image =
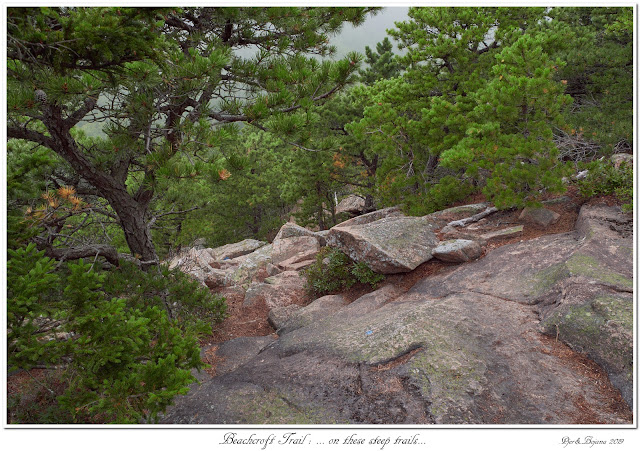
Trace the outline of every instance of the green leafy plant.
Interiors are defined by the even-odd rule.
[[[69,263],[56,270],[54,262],[31,244],[25,248],[8,251],[8,364],[10,370],[29,370],[37,366],[56,367],[59,372],[55,390],[45,386],[46,391],[35,395],[43,403],[42,414],[24,409],[25,403],[14,397],[10,404],[21,411],[10,416],[17,421],[23,418],[35,423],[51,422],[57,414],[61,422],[112,422],[117,423],[154,422],[175,396],[187,392],[189,384],[196,381],[190,370],[203,368],[197,339],[200,333],[211,331],[211,323],[223,319],[226,313],[224,299],[212,296],[182,275],[160,268],[158,272],[143,272],[127,265],[109,272],[103,271],[80,259],[77,263]]]
[[[320,251],[316,257],[316,262],[304,271],[307,278],[306,287],[308,292],[313,295],[322,295],[347,289],[357,283],[368,284],[373,288],[384,279],[384,275],[376,273],[363,262],[355,262],[339,249],[329,247],[325,247]]]
[[[384,280],[384,275],[374,272],[366,263],[362,262],[354,262],[351,266],[351,273],[356,279],[359,283],[368,284],[374,289],[380,281]]]
[[[134,264],[122,261],[118,270],[107,272],[104,287],[106,295],[124,297],[128,308],[142,308],[146,306],[154,306],[166,311],[168,316],[176,321],[177,325],[184,331],[191,331],[197,334],[206,334],[211,333],[211,324],[224,320],[227,315],[227,306],[223,297],[213,294],[178,269],[170,270],[165,264],[147,272],[140,271]]]
[[[578,186],[580,193],[583,197],[590,198],[599,195],[614,195],[623,203],[622,207],[623,211],[628,212],[633,211],[633,170],[631,165],[622,163],[617,169],[611,162],[595,161],[587,165],[588,173],[586,178],[578,182]]]

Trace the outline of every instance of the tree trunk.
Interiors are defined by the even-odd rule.
[[[76,116],[81,119],[83,110],[88,110],[92,108],[93,103],[86,103],[84,107],[66,121],[63,117],[61,108],[56,105],[44,105],[42,109],[44,114],[43,121],[51,136],[47,136],[38,132],[29,131],[25,128],[19,129],[9,128],[9,137],[28,139],[50,148],[70,164],[74,171],[92,185],[109,203],[117,215],[131,253],[141,261],[142,268],[146,269],[158,263],[158,259],[145,216],[147,208],[153,194],[150,189],[141,189],[134,197],[128,193],[125,183],[98,168],[85,156],[72,136],[69,130],[77,123]]]
[[[324,208],[322,200],[323,199],[322,192],[322,188],[320,184],[316,183],[317,205],[317,216],[318,226],[321,230],[325,230],[324,212]]]
[[[365,203],[363,212],[367,213],[375,211],[374,198],[372,193],[374,189],[375,185],[375,180],[378,164],[379,156],[375,155],[370,161],[365,157],[364,152],[361,152],[361,158],[367,168],[368,180],[366,184],[367,186],[367,192],[365,196]]]
[[[139,203],[132,199],[128,192],[123,192],[111,193],[105,196],[118,216],[128,245],[132,254],[141,261],[141,265],[143,269],[147,268],[158,263],[158,259],[147,222],[145,219],[146,208],[142,207]]]
[[[365,196],[365,202],[363,211],[364,213],[368,213],[374,211],[375,211],[374,200],[373,196],[371,194],[367,193]]]

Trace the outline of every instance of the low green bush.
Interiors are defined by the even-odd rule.
[[[586,178],[578,182],[579,191],[582,196],[588,198],[599,195],[614,195],[623,203],[622,207],[623,211],[628,212],[633,211],[633,169],[631,165],[624,163],[617,168],[610,162],[595,161],[588,164],[586,167],[589,171]]]
[[[329,247],[325,247],[317,254],[315,263],[305,270],[307,291],[312,295],[317,296],[336,292],[347,289],[358,283],[367,284],[374,288],[384,279],[384,276],[371,270],[367,264],[362,262],[355,262],[339,249]]]
[[[102,271],[85,261],[57,265],[31,244],[24,249],[8,250],[7,275],[8,294],[7,305],[7,335],[9,371],[28,370],[38,366],[56,367],[58,376],[55,390],[42,386],[45,390],[38,395],[46,406],[36,411],[27,409],[19,394],[9,401],[10,418],[16,421],[24,419],[34,423],[65,422],[110,422],[117,423],[154,422],[176,395],[187,393],[189,384],[196,381],[190,370],[203,368],[197,339],[200,334],[211,332],[211,323],[222,320],[226,314],[226,305],[223,298],[216,297],[182,274],[163,268],[142,272],[132,265],[123,265],[118,270]]]

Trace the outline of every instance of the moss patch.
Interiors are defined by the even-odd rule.
[[[286,396],[276,391],[267,391],[264,394],[249,398],[245,396],[238,396],[232,403],[237,406],[239,414],[243,417],[243,423],[252,424],[324,424],[337,422],[334,418],[322,409],[318,409],[307,406],[302,407],[290,400],[291,396]]]
[[[610,296],[601,296],[594,299],[591,306],[594,311],[606,318],[608,322],[612,322],[620,326],[630,334],[632,333],[633,327],[633,303],[627,299],[623,299]]]
[[[569,270],[564,263],[560,263],[551,266],[535,274],[529,282],[531,289],[531,294],[533,297],[537,297],[543,294],[559,281],[569,276],[570,274]]]
[[[487,381],[485,375],[487,369],[486,365],[482,360],[473,350],[473,345],[469,346],[469,343],[462,343],[454,337],[441,335],[438,340],[421,353],[412,359],[409,365],[409,374],[417,382],[423,396],[431,403],[430,412],[437,420],[454,413],[452,409],[456,411],[456,416],[464,413],[472,402],[471,396],[480,393]],[[471,417],[466,420],[472,422]]]
[[[602,365],[611,373],[623,373],[625,378],[631,382],[633,363],[633,298],[619,298],[611,296],[599,296],[584,304],[556,312],[542,322],[543,331],[551,336],[556,335],[575,350],[586,353],[598,363]]]
[[[610,285],[631,288],[633,287],[633,280],[626,277],[618,273],[605,268],[602,268],[597,259],[591,256],[576,253],[567,260],[566,265],[572,275],[581,275]]]

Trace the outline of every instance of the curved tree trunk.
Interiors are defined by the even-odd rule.
[[[110,193],[105,196],[118,216],[127,243],[132,254],[141,261],[142,268],[145,269],[158,263],[158,259],[147,222],[145,219],[146,207],[135,201],[125,189],[124,191]],[[100,190],[100,186],[95,188]]]
[[[69,163],[76,173],[92,185],[109,203],[117,215],[131,253],[140,260],[143,270],[158,263],[158,258],[152,241],[148,223],[145,218],[148,206],[153,194],[151,190],[142,187],[133,197],[127,190],[125,181],[99,169],[86,157],[69,131],[84,116],[85,111],[93,108],[96,102],[86,102],[84,107],[65,119],[59,106],[47,104],[43,106],[43,122],[49,132],[50,136],[24,128],[8,127],[8,136],[13,138],[26,139],[40,144],[51,149]]]

